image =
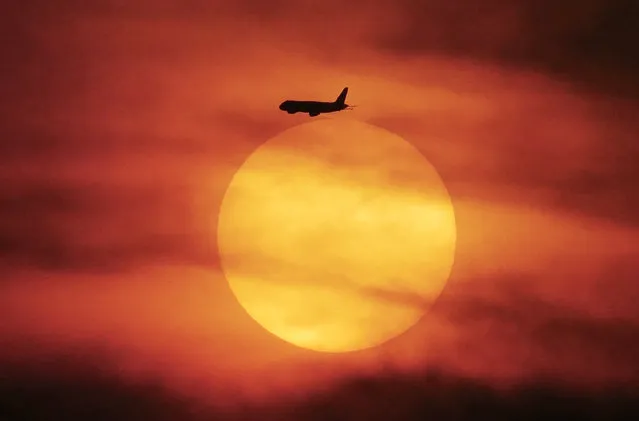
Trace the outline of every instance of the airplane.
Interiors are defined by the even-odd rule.
[[[315,117],[322,113],[328,113],[341,111],[346,109],[350,110],[354,107],[346,104],[345,101],[348,91],[348,87],[345,87],[334,102],[286,100],[280,104],[279,109],[287,112],[290,114],[294,114],[298,112],[308,113],[310,117]]]

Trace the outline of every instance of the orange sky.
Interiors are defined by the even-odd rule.
[[[541,2],[490,0],[477,11],[458,2],[410,1],[337,2],[177,1],[75,1],[39,2],[4,12],[9,43],[2,48],[8,64],[2,66],[0,253],[0,345],[0,360],[50,353],[81,352],[82,358],[112,361],[126,379],[149,375],[165,379],[167,384],[205,396],[193,383],[220,381],[242,396],[310,391],[326,386],[325,380],[347,378],[392,367],[407,372],[431,367],[493,384],[550,375],[573,383],[639,381],[636,360],[639,349],[637,193],[637,86],[630,78],[637,64],[623,55],[628,29],[621,9],[608,9],[604,1],[586,1],[573,15]],[[354,119],[378,125],[409,140],[436,167],[449,190],[455,206],[458,236],[455,266],[441,301],[416,328],[384,347],[353,355],[329,356],[294,348],[260,329],[237,304],[221,274],[215,251],[215,222],[222,195],[233,173],[252,150],[284,129],[309,120],[308,116],[285,114],[276,108],[283,99],[333,99],[345,85],[350,87],[348,102],[358,108],[329,118]],[[621,30],[596,37],[598,27],[610,28],[613,17]],[[591,51],[578,48],[580,39],[591,42]]]

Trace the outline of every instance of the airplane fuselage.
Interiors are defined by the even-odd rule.
[[[318,116],[319,114],[337,112],[349,108],[349,105],[345,103],[346,96],[349,88],[345,87],[335,101],[331,102],[313,101],[286,100],[280,104],[279,109],[287,112],[290,114],[294,114],[299,112],[303,113],[307,113],[312,117]]]
[[[290,115],[298,112],[307,113],[311,116],[316,116],[322,113],[328,113],[340,111],[348,107],[346,104],[341,104],[333,102],[305,101],[288,100],[280,103],[280,110],[287,111]]]

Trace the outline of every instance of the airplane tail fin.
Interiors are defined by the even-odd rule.
[[[344,105],[348,91],[348,87],[345,87],[341,92],[337,98],[335,102],[338,104]]]

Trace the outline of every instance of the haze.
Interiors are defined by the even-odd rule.
[[[203,403],[219,405],[313,399],[347,381],[384,375],[394,381],[432,369],[491,388],[522,384],[542,378],[580,389],[595,386],[600,390],[639,383],[639,330],[637,142],[639,128],[636,38],[637,3],[629,1],[509,1],[489,0],[473,6],[460,1],[269,1],[60,1],[1,6],[3,26],[0,117],[0,362],[34,368],[37,383],[40,362],[71,355],[68,365],[44,364],[58,376],[88,364],[92,372],[114,377],[122,390],[144,380]],[[287,98],[330,100],[349,85],[348,103],[358,105],[355,110],[318,118],[354,119],[377,125],[408,139],[436,167],[451,195],[457,216],[457,246],[452,276],[437,306],[413,329],[384,347],[337,357],[295,348],[264,331],[238,305],[220,272],[215,243],[216,218],[222,195],[234,172],[254,149],[283,130],[309,120],[308,115],[287,115],[277,105]],[[335,408],[363,406],[346,400]],[[12,396],[11,381],[2,387]],[[358,412],[343,419],[365,417]]]

